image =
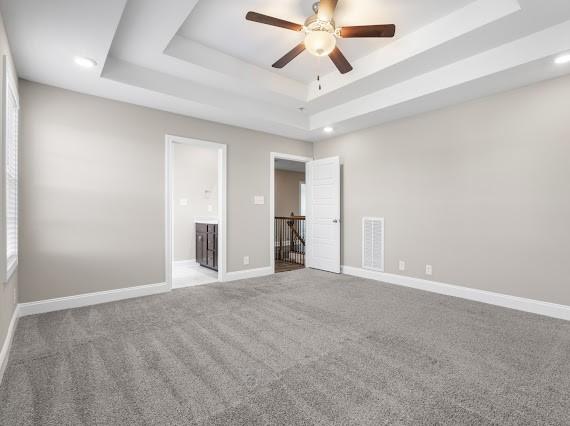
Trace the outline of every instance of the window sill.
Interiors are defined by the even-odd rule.
[[[8,283],[12,276],[16,270],[18,265],[18,258],[19,257],[15,256],[9,259],[8,258],[7,266],[7,270],[5,279],[5,283]]]

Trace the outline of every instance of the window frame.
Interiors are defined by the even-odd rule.
[[[7,55],[3,55],[2,108],[2,119],[3,129],[2,134],[3,174],[3,186],[2,190],[3,200],[3,229],[4,239],[5,277],[4,282],[7,283],[17,269],[18,261],[19,239],[19,196],[18,192],[19,180],[19,111],[20,107],[18,90],[13,73],[8,65]],[[12,194],[10,182],[14,183],[15,191],[15,229],[15,253],[9,257],[8,246],[8,212],[9,198]],[[12,108],[8,109],[8,103],[10,96],[15,104],[15,123],[15,139],[14,144],[15,154],[13,158],[15,163],[12,168],[15,173],[10,174],[8,161],[12,161],[8,154],[9,148],[9,140],[13,135],[8,135],[8,125],[9,115],[14,111]],[[14,130],[12,126],[10,130]]]

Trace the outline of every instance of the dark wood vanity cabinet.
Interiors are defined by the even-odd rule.
[[[216,224],[196,223],[196,262],[203,266],[218,271],[217,239],[217,235],[218,225]]]

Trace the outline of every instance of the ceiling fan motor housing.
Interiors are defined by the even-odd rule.
[[[319,19],[317,13],[316,15],[311,16],[305,21],[304,26],[306,32],[313,31],[325,31],[330,33],[335,34],[336,30],[335,21],[333,20],[327,21],[323,21]]]

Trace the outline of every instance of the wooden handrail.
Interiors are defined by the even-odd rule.
[[[297,230],[295,229],[293,220],[289,220],[291,221],[287,221],[287,225],[288,225],[292,232],[293,237],[296,237],[303,245],[303,246],[305,245],[305,241],[304,240],[299,234]]]

